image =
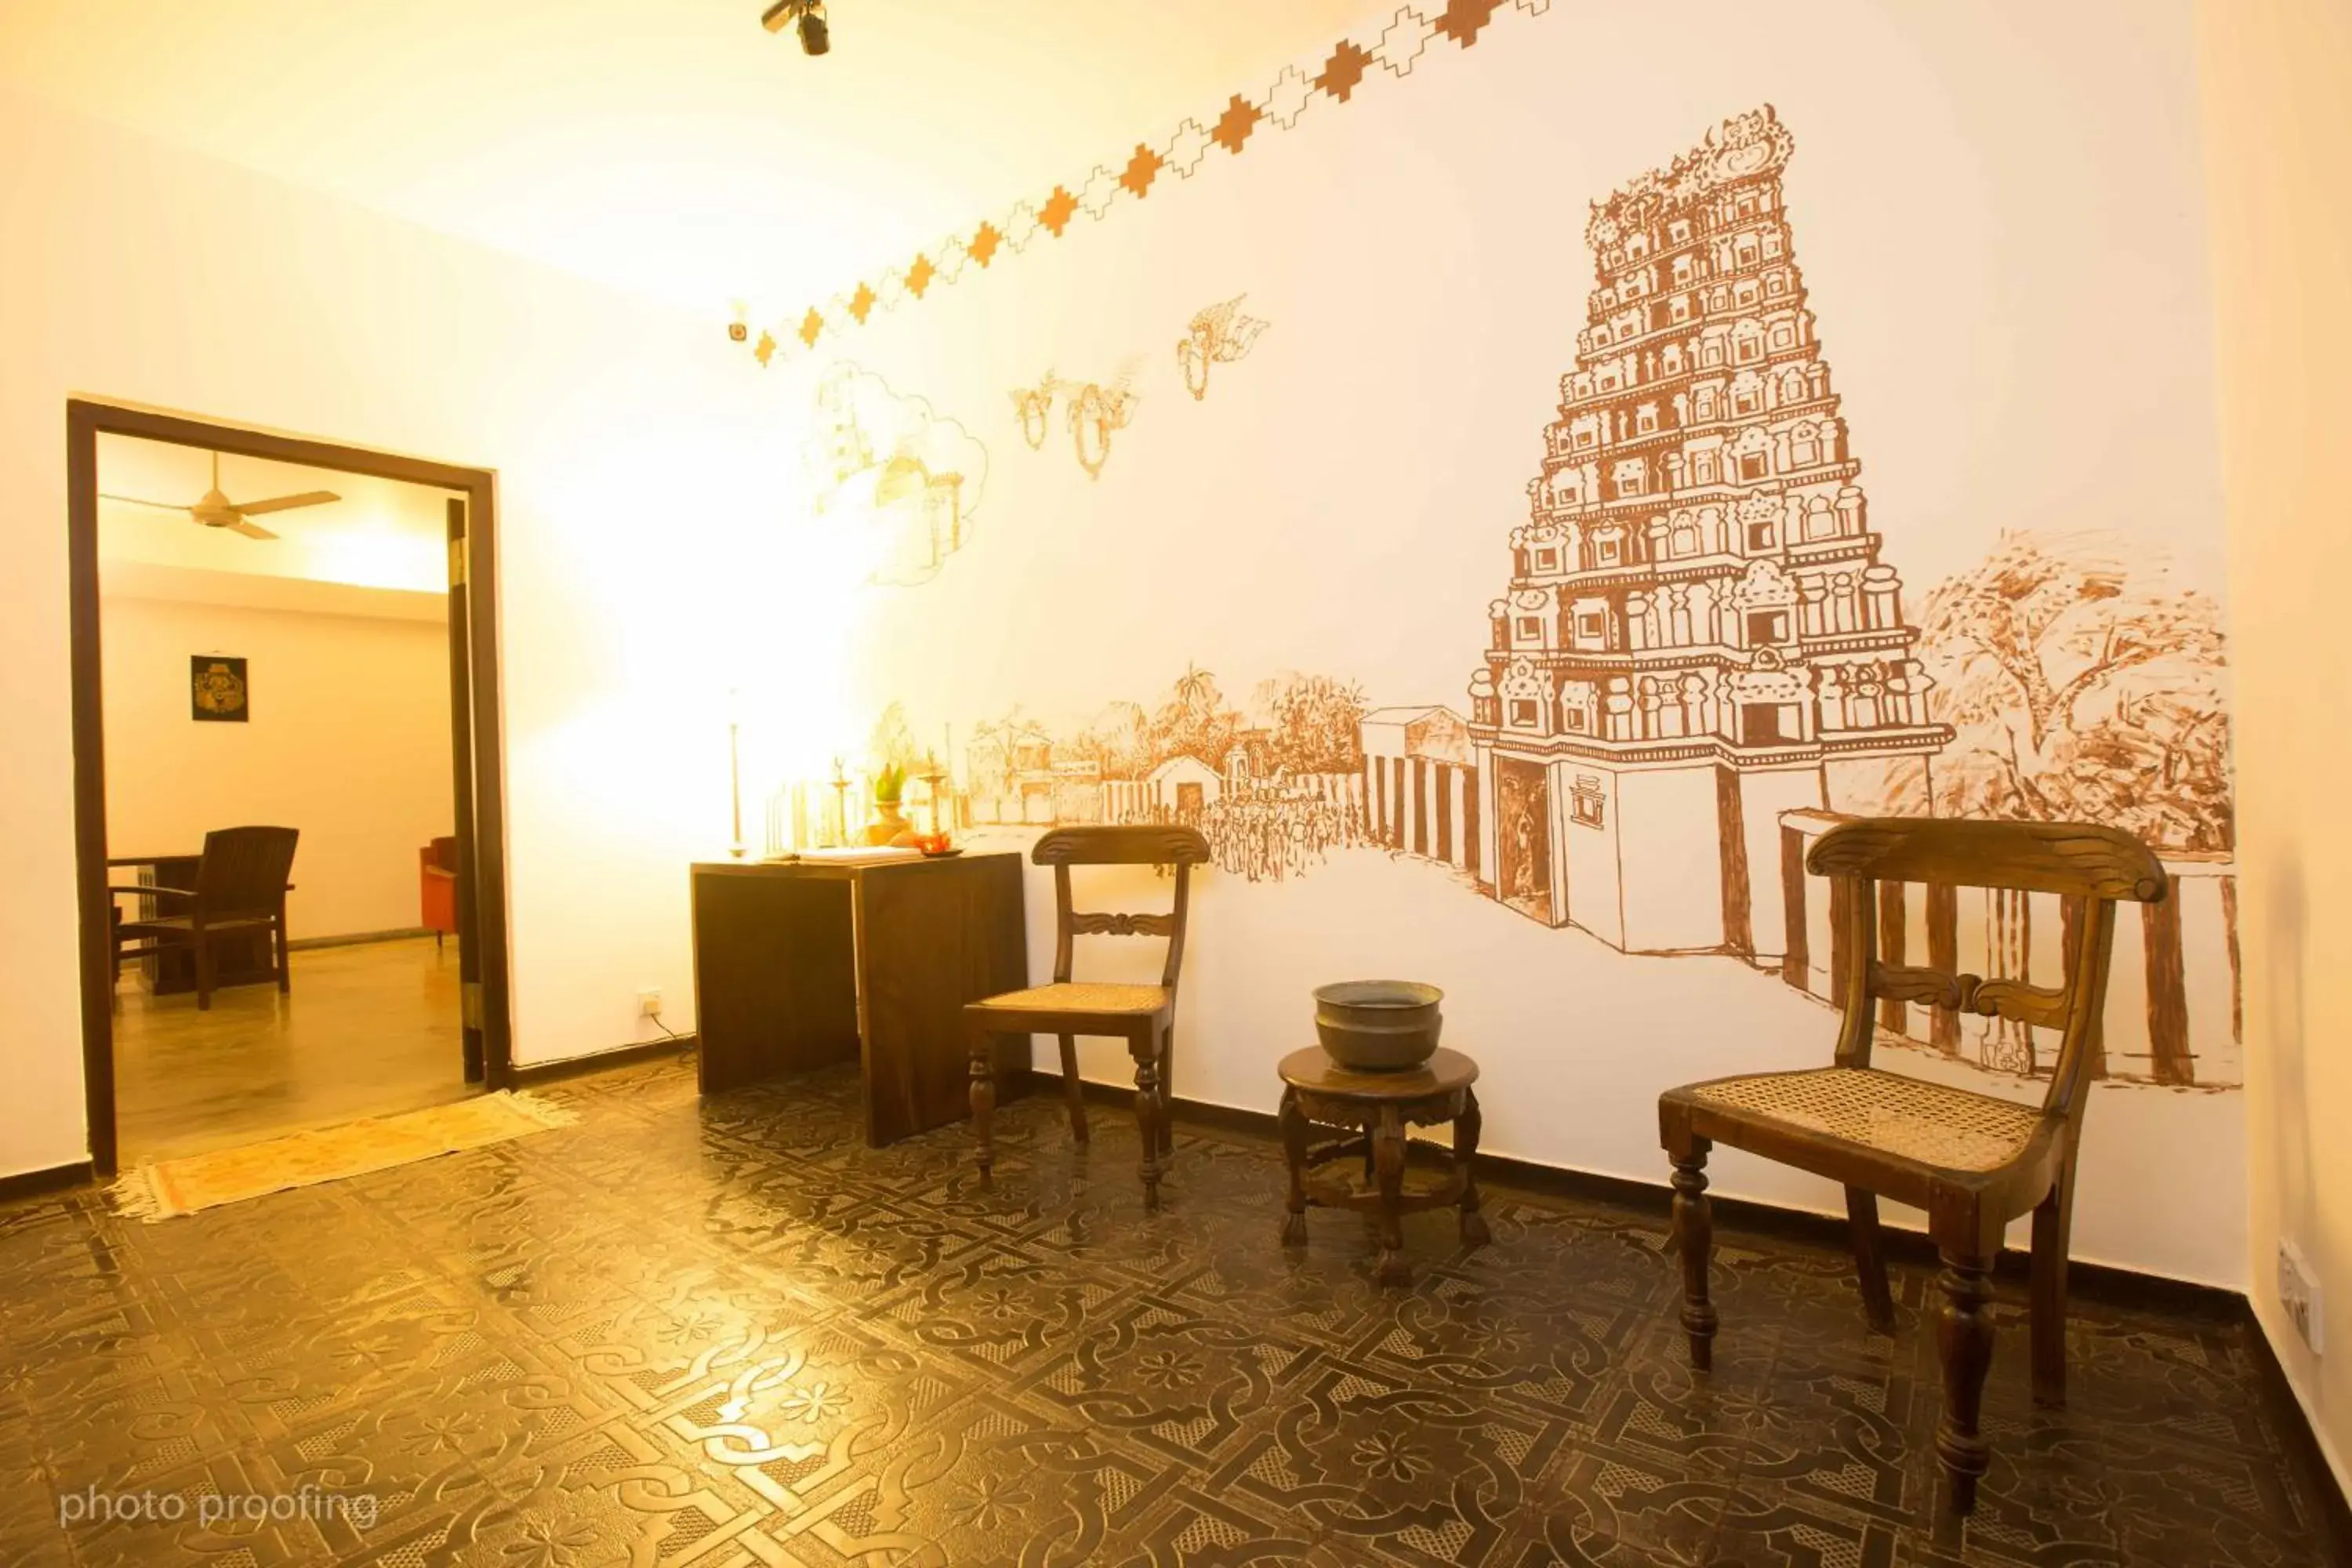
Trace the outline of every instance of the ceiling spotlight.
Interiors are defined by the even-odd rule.
[[[781,32],[788,25],[795,22],[803,51],[810,56],[820,56],[829,52],[829,29],[823,0],[777,0],[762,14],[762,24],[770,32]]]

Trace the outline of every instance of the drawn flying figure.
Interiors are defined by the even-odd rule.
[[[1068,418],[1079,463],[1092,478],[1098,479],[1108,456],[1111,434],[1129,426],[1139,395],[1129,389],[1139,365],[1132,359],[1123,365],[1109,384],[1089,383],[1073,389]]]
[[[1245,294],[1200,310],[1190,321],[1186,336],[1176,344],[1176,353],[1188,388],[1196,401],[1205,398],[1212,363],[1233,363],[1245,357],[1257,337],[1270,323],[1238,312]]]
[[[1049,429],[1049,416],[1055,395],[1069,387],[1049,367],[1034,387],[1015,388],[1011,395],[1024,437],[1033,449],[1042,449]]]
[[[1066,419],[1079,463],[1091,477],[1097,478],[1108,458],[1111,434],[1129,424],[1139,395],[1130,389],[1140,362],[1130,359],[1109,383],[1081,383],[1064,379],[1049,369],[1035,385],[1017,388],[1010,394],[1024,440],[1034,449],[1043,449],[1049,428],[1050,416],[1055,397],[1067,396]]]

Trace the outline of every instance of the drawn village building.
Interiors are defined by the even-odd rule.
[[[977,824],[1044,826],[1101,821],[1102,784],[1100,764],[1091,759],[1055,759],[1053,739],[1042,724],[1018,718],[976,729],[966,751],[970,820]]]
[[[816,416],[811,437],[811,471],[825,477],[813,501],[817,517],[869,531],[874,562],[868,578],[877,584],[918,584],[937,574],[948,557],[970,542],[965,476],[954,471],[934,472],[913,449],[920,430],[903,405],[873,401],[887,397],[887,388],[864,394],[869,405],[861,412],[858,371],[838,364],[821,380],[815,392]],[[897,434],[875,428],[877,418],[895,420],[900,427]],[[877,437],[893,444],[887,457],[877,444]]]
[[[1114,824],[1177,822],[1196,826],[1202,823],[1205,810],[1228,791],[1228,777],[1191,753],[1179,752],[1163,759],[1139,778],[1105,780],[1101,787],[1101,814],[1087,820]]]
[[[1229,790],[1230,777],[1185,752],[1164,758],[1139,778],[1105,778],[1101,762],[1091,756],[1057,755],[1055,740],[1045,727],[1024,718],[978,727],[966,749],[970,821],[979,825],[1034,826],[1160,821],[1200,822],[1205,809]],[[1238,747],[1227,764],[1247,769],[1247,760]]]
[[[1491,645],[1472,682],[1470,737],[1483,792],[1480,853],[1494,897],[1548,924],[1572,923],[1626,951],[1779,950],[1780,814],[1828,805],[1832,769],[1853,763],[1919,767],[1951,734],[1929,721],[1928,680],[1913,654],[1895,570],[1883,563],[1790,243],[1780,182],[1793,143],[1769,107],[1723,122],[1701,145],[1597,204],[1587,231],[1598,270],[1575,370],[1564,376],[1527,524],[1515,531],[1509,592],[1492,605]]]

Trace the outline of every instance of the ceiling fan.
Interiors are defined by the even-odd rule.
[[[100,499],[163,510],[184,512],[204,527],[227,530],[255,540],[278,539],[279,535],[248,521],[254,515],[334,502],[341,498],[332,491],[316,490],[244,503],[232,503],[219,487],[219,453],[212,453],[212,481],[210,489],[192,506],[118,495],[101,495]]]
[[[795,24],[804,53],[811,56],[822,56],[830,51],[829,26],[825,13],[824,0],[775,0],[765,8],[761,20],[767,30],[775,33]]]

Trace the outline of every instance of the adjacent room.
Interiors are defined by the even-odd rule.
[[[2339,0],[1695,0],[1670,12],[1577,0],[1078,5],[1067,0],[412,0],[401,6],[19,0],[0,12],[0,520],[10,742],[0,774],[0,1563],[430,1568],[1034,1568],[2289,1566],[2352,1563],[2352,1170],[2343,1141],[2352,833],[2337,805],[2352,663],[2336,452],[2352,407],[2352,12]]]
[[[454,1100],[466,1094],[454,817],[446,491],[111,435],[98,443],[99,548],[108,839],[115,981],[114,1047],[120,1158],[136,1163]]]

